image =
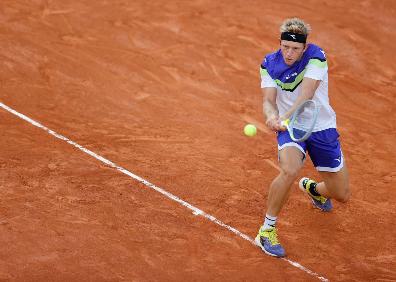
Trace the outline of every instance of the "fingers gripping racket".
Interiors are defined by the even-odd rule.
[[[319,107],[314,100],[308,100],[299,105],[298,107],[293,113],[291,117],[281,122],[281,125],[285,127],[288,131],[292,140],[296,142],[301,142],[307,140],[310,136],[315,126],[317,119],[319,111]]]

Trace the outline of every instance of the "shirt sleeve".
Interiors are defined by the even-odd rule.
[[[326,60],[322,60],[315,58],[311,59],[310,59],[306,67],[306,71],[304,75],[304,77],[306,77],[317,80],[323,80],[328,71],[327,61]]]
[[[276,82],[272,79],[267,70],[261,66],[260,66],[261,84],[261,88],[276,88],[277,86]]]

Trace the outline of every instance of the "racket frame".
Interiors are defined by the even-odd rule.
[[[308,139],[312,133],[313,130],[316,124],[317,118],[318,118],[319,108],[317,104],[314,100],[306,100],[298,106],[296,110],[295,110],[290,118],[283,121],[281,123],[282,126],[286,127],[287,130],[292,140],[296,142],[302,142]],[[295,138],[293,132],[293,125],[296,119],[299,112],[302,108],[306,106],[307,103],[313,103],[314,107],[313,120],[310,127],[308,129],[304,135],[300,138]]]

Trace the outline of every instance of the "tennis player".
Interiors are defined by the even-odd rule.
[[[277,133],[278,151],[278,157],[280,165],[280,174],[270,183],[266,214],[264,223],[260,228],[256,238],[256,242],[264,252],[272,256],[279,257],[285,256],[285,250],[278,241],[276,227],[277,218],[288,197],[291,187],[302,168],[308,152],[312,162],[322,178],[322,183],[305,177],[299,181],[299,186],[311,199],[314,206],[325,212],[331,211],[332,207],[331,198],[341,202],[346,202],[350,195],[348,174],[346,165],[339,141],[339,135],[336,129],[336,115],[329,103],[328,92],[328,68],[325,52],[316,45],[307,43],[307,38],[311,27],[299,18],[293,18],[284,20],[280,28],[280,49],[275,52],[265,56],[260,68],[262,92],[264,96],[263,108],[267,127]],[[309,99],[313,99],[320,107],[317,121],[312,134],[306,141],[300,142],[292,141],[289,134],[281,125],[281,121],[287,119],[300,104]]]

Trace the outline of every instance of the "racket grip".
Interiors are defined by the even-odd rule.
[[[281,126],[280,130],[282,131],[286,131],[288,126],[290,122],[290,120],[288,119],[281,121]]]

